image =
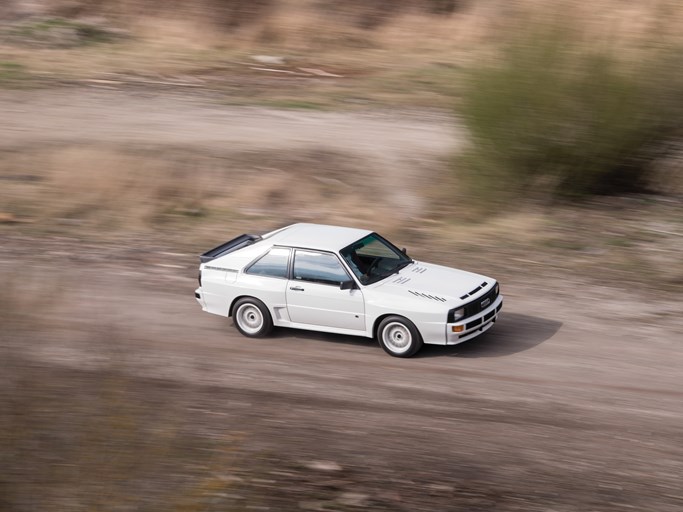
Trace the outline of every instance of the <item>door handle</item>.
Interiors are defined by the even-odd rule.
[[[294,286],[289,288],[291,289],[289,290],[298,291],[304,291],[304,288],[298,286]]]

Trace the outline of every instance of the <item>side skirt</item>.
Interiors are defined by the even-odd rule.
[[[346,335],[366,337],[370,337],[365,330],[356,330],[313,325],[307,324],[303,324],[281,321],[276,324],[279,327],[283,327],[314,331]]]

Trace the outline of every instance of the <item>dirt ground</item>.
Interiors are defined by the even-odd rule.
[[[0,481],[0,508],[7,510],[181,510],[594,511],[679,511],[683,506],[683,394],[681,384],[683,326],[680,293],[657,294],[656,287],[618,286],[555,269],[535,273],[532,267],[509,268],[501,278],[505,304],[499,324],[479,338],[456,347],[427,346],[414,360],[391,359],[373,340],[282,329],[266,340],[241,338],[228,319],[203,313],[194,299],[198,246],[193,254],[138,237],[121,244],[23,233],[21,226],[4,229],[0,238],[0,273],[19,306],[3,316],[0,415],[4,432]],[[0,139],[4,148],[65,143],[140,144],[286,149],[309,144],[352,153],[379,171],[395,170],[396,204],[405,204],[407,218],[423,208],[408,161],[443,159],[460,135],[438,114],[282,112],[264,109],[217,106],[204,98],[155,93],[125,95],[119,91],[67,89],[46,94],[35,91],[0,94]],[[96,421],[111,381],[123,383],[113,409],[131,403],[126,421],[107,427],[122,435],[95,442],[90,437],[111,432]],[[193,442],[191,449],[172,437],[177,456],[155,466],[169,425]],[[486,263],[497,254],[479,256],[478,272],[502,265]],[[78,447],[105,449],[78,456]]]

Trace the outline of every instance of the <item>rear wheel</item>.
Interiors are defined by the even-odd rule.
[[[419,351],[423,344],[421,336],[414,324],[409,320],[403,317],[397,316],[390,316],[382,320],[378,327],[378,340],[383,349],[392,356],[397,357],[410,357]]]
[[[250,297],[245,297],[237,301],[233,308],[233,318],[235,325],[239,332],[245,336],[257,338],[266,336],[271,332],[273,325],[271,316],[266,306],[260,300]]]

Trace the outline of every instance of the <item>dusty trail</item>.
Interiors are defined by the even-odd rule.
[[[350,113],[278,110],[265,108],[228,106],[200,96],[194,96],[86,89],[62,89],[64,90],[0,92],[0,110],[3,114],[3,122],[0,127],[3,145],[15,145],[36,140],[54,141],[183,144],[205,147],[222,147],[229,145],[281,148],[290,148],[297,145],[325,145],[341,150],[385,157],[388,149],[430,158],[441,152],[448,152],[452,147],[455,131],[449,127],[447,117],[434,114],[427,116],[385,113]]]
[[[108,263],[77,272],[80,284],[62,298],[52,320],[64,322],[63,334],[19,349],[27,360],[91,377],[115,362],[152,394],[171,385],[174,396],[211,417],[218,415],[221,429],[247,432],[243,449],[252,458],[264,453],[285,465],[308,460],[331,460],[345,469],[346,490],[360,492],[380,509],[419,510],[456,510],[469,503],[468,492],[503,510],[517,510],[515,503],[524,503],[524,510],[619,510],[626,506],[642,510],[672,511],[680,509],[683,454],[680,441],[683,406],[680,378],[682,324],[669,303],[652,303],[644,307],[637,297],[609,290],[609,299],[596,290],[592,301],[574,302],[569,291],[585,287],[585,283],[564,283],[565,291],[549,291],[539,282],[506,282],[506,309],[500,323],[482,338],[459,347],[427,347],[418,359],[404,360],[389,358],[372,340],[281,329],[270,339],[248,340],[238,334],[227,319],[202,313],[192,297],[194,278],[190,264],[185,270],[124,268]],[[291,493],[274,482],[272,493],[285,510],[297,508]],[[644,314],[670,311],[656,326],[643,319],[634,321],[628,312],[641,306]],[[608,300],[610,309],[624,313],[593,318],[595,303]],[[307,482],[320,477],[293,472]],[[382,486],[398,493],[400,499],[381,491]],[[260,492],[246,484],[246,494]]]

